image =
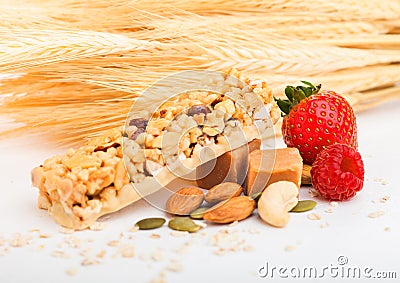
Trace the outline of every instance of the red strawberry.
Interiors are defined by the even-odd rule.
[[[356,193],[362,189],[364,178],[364,165],[360,154],[355,149],[343,144],[335,144],[327,147],[318,154],[316,159],[312,166],[311,175],[313,185],[318,192],[325,198],[329,200],[346,200],[354,197]]]
[[[305,164],[312,164],[318,154],[322,149],[331,144],[340,143],[346,144],[357,149],[357,135],[356,120],[353,109],[347,101],[341,96],[332,91],[320,91],[321,85],[315,86],[308,82],[302,81],[306,86],[296,86],[298,87],[286,86],[285,93],[289,100],[276,100],[278,105],[285,115],[283,119],[282,130],[284,141],[288,147],[294,147],[298,148]]]

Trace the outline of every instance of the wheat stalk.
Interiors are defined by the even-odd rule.
[[[110,128],[122,125],[128,111],[132,104],[132,100],[123,98],[124,94],[116,92],[102,89],[92,88],[84,84],[80,85],[75,85],[63,84],[62,86],[58,85],[52,88],[48,86],[43,93],[38,93],[34,91],[24,96],[15,96],[11,99],[7,99],[3,113],[12,119],[9,123],[8,130],[2,132],[1,138],[14,137],[20,135],[28,136],[33,135],[37,135],[41,136],[45,133],[49,133],[48,140],[60,145],[69,145],[81,143],[82,139],[86,139]],[[64,92],[64,96],[54,100],[52,100],[51,92],[55,90]],[[91,96],[97,96],[102,99],[94,100],[90,99]],[[121,97],[116,101],[112,101],[113,97]],[[80,97],[87,97],[88,99],[79,100]],[[102,102],[106,99],[108,98],[108,102]]]
[[[352,100],[354,105],[354,109],[358,112],[367,110],[378,105],[391,100],[400,98],[400,86],[394,86],[388,88],[373,90],[361,93],[352,93]]]
[[[0,72],[19,72],[24,69],[44,65],[89,57],[129,51],[150,50],[155,47],[155,43],[143,40],[138,40],[126,37],[122,35],[92,31],[70,30],[58,30],[0,29]]]
[[[293,26],[279,25],[260,29],[260,25],[254,27],[254,21],[249,22],[237,20],[237,17],[230,16],[214,17],[209,18],[194,15],[190,13],[183,16],[175,16],[171,19],[163,16],[145,12],[145,16],[139,17],[149,19],[136,20],[133,29],[134,38],[123,36],[124,30],[119,34],[72,30],[36,30],[11,28],[1,31],[2,49],[2,67],[0,71],[14,71],[18,69],[34,67],[39,65],[65,61],[87,57],[93,54],[103,55],[119,51],[134,50],[141,48],[152,48],[156,40],[176,38],[189,37],[198,37],[197,41],[204,42],[204,27],[211,30],[205,35],[208,36],[211,31],[217,39],[226,34],[234,34],[240,44],[246,38],[261,44],[260,37],[266,42],[271,41],[271,33],[280,32],[301,38],[317,38],[323,35],[327,37],[350,30],[354,33],[362,34],[366,32],[371,32],[372,26],[361,22],[357,24],[353,22],[322,24],[309,23],[302,26]],[[98,3],[87,3],[83,5],[90,8],[82,10],[87,12],[83,18],[87,19],[92,12],[106,7],[103,1]],[[137,15],[143,14],[126,2],[110,6],[113,13],[120,13],[122,8],[128,8]],[[70,1],[65,5],[73,11],[82,12],[80,1]],[[376,24],[372,33],[376,34],[383,31],[383,27]],[[152,29],[156,28],[156,32],[139,32],[136,28]],[[136,38],[152,38],[147,34],[153,34],[154,42],[147,42]],[[188,16],[199,20],[190,22],[195,24],[187,26]],[[282,7],[287,7],[278,1],[275,5],[270,3],[271,7]],[[305,5],[294,1],[286,1],[291,5]],[[255,17],[255,22],[262,22],[262,16]],[[242,54],[248,52],[243,49],[237,51]],[[63,9],[63,13],[68,14],[69,9]],[[15,40],[19,43],[18,47],[14,46]],[[44,10],[39,9],[41,18]],[[60,52],[59,47],[63,47],[64,53]],[[97,19],[91,22],[102,22]],[[224,24],[220,24],[219,20],[223,20]],[[304,13],[310,18],[310,13]],[[155,39],[154,34],[160,34]],[[57,3],[50,1],[53,6]],[[220,52],[217,56],[223,57]],[[235,21],[239,24],[231,24]],[[222,53],[228,53],[225,49]],[[386,30],[391,27],[385,26]],[[271,63],[267,61],[263,63]]]
[[[0,27],[0,72],[26,72],[20,77],[3,81],[0,90],[8,96],[3,96],[4,113],[23,125],[3,133],[2,137],[18,134],[50,134],[58,143],[65,144],[76,142],[81,138],[95,135],[105,129],[122,124],[134,98],[158,79],[176,72],[189,69],[203,70],[207,69],[218,70],[234,67],[244,70],[248,74],[261,76],[271,82],[272,86],[281,90],[284,84],[306,78],[343,92],[358,110],[364,109],[378,102],[398,97],[398,89],[390,86],[399,82],[398,65],[392,63],[400,61],[398,36],[400,1],[350,1],[340,0],[328,1],[316,0],[312,2],[296,0],[204,1],[172,0],[160,1],[156,6],[148,0],[102,0],[94,1],[16,0],[12,3],[0,3],[1,22]],[[164,92],[150,99],[149,104],[169,94]],[[386,87],[385,91],[370,90],[375,87]],[[320,15],[317,22],[315,15]]]
[[[204,29],[213,26],[218,25],[218,29],[222,32],[233,27],[245,31],[249,34],[253,32],[259,37],[268,36],[272,34],[284,35],[291,38],[306,39],[316,39],[323,38],[323,39],[349,37],[349,35],[366,36],[385,34],[395,27],[396,23],[392,21],[378,20],[373,21],[369,20],[355,20],[353,19],[341,22],[333,21],[330,19],[320,19],[317,23],[311,15],[297,14],[289,15],[275,14],[268,14],[268,18],[263,14],[256,14],[248,17],[244,16],[239,17],[235,15],[216,15],[212,17],[201,17],[197,15],[190,14],[183,16],[175,16],[171,18],[160,18],[152,24],[159,30],[163,29],[172,31],[176,34],[182,32],[188,34],[194,34],[203,33]],[[192,18],[198,18],[195,22]]]
[[[94,15],[105,10],[118,11],[122,10],[126,13],[135,9],[140,9],[150,11],[159,14],[163,14],[168,9],[175,8],[175,15],[179,10],[187,11],[202,15],[207,15],[249,12],[253,13],[272,12],[292,12],[301,13],[312,10],[313,14],[323,13],[341,15],[350,14],[354,17],[372,18],[394,18],[398,17],[398,12],[400,8],[400,4],[396,1],[387,1],[371,0],[367,1],[345,0],[334,0],[330,1],[318,0],[309,1],[295,0],[255,0],[245,1],[235,0],[229,1],[219,0],[197,1],[195,2],[187,0],[175,1],[177,0],[166,0],[157,2],[157,5],[150,1],[144,0],[105,0],[87,1],[65,0],[61,2],[54,0],[30,0],[24,1],[19,0],[17,5],[23,6],[27,8],[31,6],[37,7],[39,4],[48,9],[57,16],[61,14],[69,17],[72,14],[78,14],[83,15],[85,11],[92,11]]]
[[[377,49],[391,49],[400,50],[400,34],[381,34],[379,35],[355,35],[347,36],[340,38],[324,38],[313,40],[313,42],[320,44],[327,44],[337,46],[356,48]]]
[[[359,2],[342,0],[330,1],[315,0],[311,2],[295,0],[262,0],[244,1],[235,0],[226,2],[218,0],[193,2],[188,0],[182,1],[171,0],[167,1],[161,1],[155,5],[150,1],[146,0],[142,1],[115,0],[99,1],[34,1],[30,0],[20,1],[10,3],[0,3],[0,10],[2,17],[2,26],[31,28],[34,26],[38,28],[45,29],[61,26],[74,29],[88,29],[100,31],[107,31],[121,33],[139,32],[143,30],[152,30],[155,23],[181,15],[191,16],[196,15],[211,16],[228,16],[224,20],[229,20],[229,15],[233,20],[244,19],[250,20],[258,17],[256,25],[264,23],[263,28],[267,25],[272,27],[281,25],[285,26],[290,25],[294,27],[300,23],[314,24],[324,24],[328,22],[348,22],[352,20],[361,21],[377,21],[397,19],[400,12],[400,4],[395,1],[380,1],[376,0]],[[321,15],[315,23],[315,14]],[[264,13],[268,13],[268,17],[265,17]]]
[[[282,96],[284,95],[283,91],[286,85],[290,84],[293,85],[297,84],[301,79],[316,83],[321,83],[325,89],[333,89],[342,94],[353,93],[373,89],[386,87],[394,85],[400,81],[399,64],[394,64],[392,65],[380,65],[365,67],[347,69],[338,71],[331,73],[313,76],[305,76],[301,75],[293,76],[269,75],[268,79],[270,83],[274,88],[274,94],[277,96]],[[258,74],[258,76],[262,76],[262,74]]]
[[[228,42],[227,37],[216,40],[210,39],[201,47],[202,37],[197,37],[194,43],[185,43],[185,50],[177,46],[160,45],[159,50],[149,54],[143,54],[139,56],[135,53],[128,52],[123,54],[123,58],[118,54],[108,56],[88,58],[77,61],[71,61],[35,70],[35,74],[59,81],[78,82],[90,82],[95,84],[108,86],[120,90],[121,85],[127,88],[135,88],[137,82],[131,79],[140,76],[153,78],[159,74],[163,76],[169,73],[190,68],[222,70],[230,68],[236,68],[250,72],[258,72],[291,75],[300,74],[304,76],[330,72],[342,69],[378,64],[396,62],[400,62],[400,53],[395,50],[365,50],[351,49],[323,46],[317,46],[310,43],[270,37],[270,42],[267,46],[263,44],[264,40],[257,42],[253,41],[240,44],[241,39],[232,39]],[[290,45],[295,45],[297,49],[288,49]],[[168,50],[169,57],[161,56]]]

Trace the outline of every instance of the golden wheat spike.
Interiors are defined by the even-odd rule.
[[[341,38],[324,38],[311,40],[314,42],[320,44],[325,44],[337,46],[356,48],[371,49],[389,49],[400,50],[400,34],[382,34],[378,35],[348,35]]]
[[[56,26],[75,29],[89,29],[99,31],[107,31],[120,33],[141,32],[144,36],[153,34],[145,32],[153,30],[153,24],[157,25],[157,22],[177,16],[189,16],[200,15],[213,17],[218,16],[230,16],[238,21],[243,18],[251,19],[259,16],[257,23],[262,23],[267,26],[293,25],[294,29],[298,23],[316,24],[331,22],[348,22],[352,20],[361,21],[377,21],[399,19],[400,5],[397,1],[384,1],[372,0],[367,2],[339,0],[331,1],[316,0],[311,2],[295,0],[262,0],[242,1],[236,0],[227,2],[218,0],[206,1],[171,0],[158,2],[157,5],[147,0],[138,1],[126,0],[76,1],[67,0],[67,1],[18,0],[11,3],[0,3],[0,12],[2,16],[2,26],[32,28],[50,29]],[[318,13],[318,23],[314,19]]]
[[[185,33],[194,34],[204,33],[205,28],[217,25],[221,32],[232,27],[246,32],[249,34],[254,31],[257,36],[283,35],[291,38],[306,39],[331,38],[340,38],[344,36],[355,35],[361,36],[364,35],[375,35],[384,34],[392,30],[396,23],[390,20],[359,20],[349,19],[345,21],[335,21],[325,18],[319,19],[317,23],[312,16],[304,13],[291,15],[273,14],[268,13],[268,16],[262,13],[249,16],[223,15],[215,15],[211,17],[207,17],[190,14],[158,19],[153,21],[152,25],[159,30],[171,31],[171,34],[176,33],[180,33],[183,29]]]
[[[84,84],[81,85],[57,84],[52,87],[48,87],[43,92],[39,93],[34,90],[30,93],[27,93],[23,96],[16,96],[6,99],[5,106],[1,114],[7,115],[11,119],[8,131],[2,131],[1,138],[15,137],[22,134],[26,136],[32,135],[47,136],[47,140],[61,146],[82,143],[82,139],[86,139],[110,128],[121,125],[125,119],[129,109],[132,105],[132,99],[124,98],[126,94],[102,89],[94,88]],[[62,92],[63,96],[57,98],[51,93],[55,91],[59,94]],[[97,97],[97,100],[89,99],[92,96]],[[113,101],[114,97],[119,97],[117,101]],[[102,101],[107,99],[107,103]],[[85,97],[88,98],[85,102]]]
[[[158,77],[181,70],[192,68],[222,70],[230,68],[236,68],[250,72],[260,71],[290,75],[296,74],[313,75],[348,68],[385,63],[400,62],[400,53],[396,50],[365,50],[316,45],[308,42],[283,39],[276,37],[271,37],[265,40],[268,44],[262,45],[263,38],[260,42],[244,42],[239,38],[233,39],[229,42],[225,38],[215,39],[211,33],[208,41],[202,37],[195,37],[192,43],[185,43],[183,47],[178,44],[160,44],[158,50],[150,53],[126,52],[122,54],[108,55],[100,57],[85,58],[81,60],[66,62],[60,64],[47,66],[35,70],[39,75],[61,81],[89,82],[101,85],[108,85],[119,90],[119,86],[134,87],[139,83],[131,78],[141,77],[140,80],[145,80],[147,76],[151,78]],[[296,45],[295,49],[289,48]]]
[[[325,89],[333,89],[339,93],[344,94],[352,93],[371,90],[371,89],[382,88],[395,85],[396,83],[400,82],[400,71],[399,73],[400,65],[398,64],[394,64],[390,65],[380,65],[356,68],[347,69],[325,74],[313,76],[304,76],[300,74],[296,76],[289,76],[269,74],[257,74],[257,76],[267,77],[269,81],[274,88],[274,94],[278,96],[282,96],[284,95],[283,91],[286,85],[291,84],[297,84],[300,80],[304,80],[312,82],[316,84],[321,83]]]
[[[156,6],[150,0],[68,0],[64,1],[48,0],[16,0],[0,4],[2,19],[0,26],[0,72],[27,72],[23,77],[2,82],[0,93],[12,94],[4,100],[4,113],[26,125],[4,134],[38,133],[55,137],[58,143],[71,143],[122,123],[133,99],[144,89],[159,78],[187,69],[210,69],[221,70],[231,67],[237,67],[249,74],[260,75],[276,87],[304,78],[323,83],[327,87],[344,92],[359,110],[378,102],[397,97],[393,87],[388,87],[386,92],[375,92],[369,88],[391,86],[400,80],[395,62],[399,62],[397,35],[400,19],[400,1],[370,1],[340,0],[326,1],[274,0],[226,1],[218,0],[202,1],[174,0],[159,1]],[[354,47],[371,48],[363,50]]]
[[[126,37],[122,35],[92,31],[70,30],[46,30],[14,29],[0,29],[0,72],[19,72],[24,69],[49,64],[84,58],[96,55],[96,56],[119,52],[146,50],[150,50],[155,47],[155,43],[150,42],[143,40],[138,40]]]
[[[302,12],[311,10],[315,13],[345,14],[348,13],[355,17],[381,18],[398,17],[398,12],[400,8],[400,4],[396,1],[387,1],[371,0],[367,1],[345,0],[335,0],[329,1],[319,0],[315,0],[311,2],[299,0],[256,0],[244,1],[236,0],[228,1],[220,0],[198,1],[195,2],[187,0],[169,0],[159,1],[156,6],[152,1],[144,0],[91,0],[87,1],[71,0],[66,0],[61,2],[56,0],[17,0],[18,5],[30,5],[46,7],[53,12],[64,10],[64,15],[69,15],[69,13],[78,13],[82,14],[82,11],[92,11],[96,13],[105,9],[115,10],[120,8],[127,12],[133,9],[141,9],[150,11],[161,14],[169,8],[174,7],[177,11],[182,10],[204,15],[211,15],[223,13],[246,12],[251,12],[258,13],[267,11],[272,12]]]
[[[40,65],[77,59],[97,55],[105,55],[119,51],[148,49],[154,47],[155,42],[167,38],[170,44],[174,37],[177,41],[171,43],[183,43],[182,37],[199,44],[209,41],[212,47],[219,46],[220,50],[215,50],[207,60],[213,60],[215,55],[223,60],[226,55],[242,55],[238,58],[242,59],[244,54],[253,54],[241,44],[247,40],[253,42],[252,49],[268,44],[268,49],[273,48],[275,37],[270,35],[274,33],[274,27],[268,27],[261,29],[250,24],[239,27],[232,24],[234,17],[230,17],[230,20],[222,24],[212,17],[203,17],[190,14],[183,16],[176,16],[171,19],[163,16],[148,13],[148,30],[151,26],[154,30],[146,34],[153,34],[154,41],[150,42],[134,38],[144,38],[146,33],[136,30],[128,37],[123,35],[123,31],[119,34],[90,31],[66,30],[43,30],[43,28],[37,30],[13,28],[2,30],[0,39],[2,43],[3,54],[0,58],[3,62],[0,71],[15,71],[25,68],[35,67]],[[281,31],[290,36],[310,38],[303,35],[315,30],[310,37],[315,38],[329,34],[323,24],[318,25],[303,26],[304,32],[298,27],[284,29],[285,25],[280,25]],[[83,5],[88,14],[99,8],[105,7],[100,3],[93,3],[79,4],[79,1],[71,1],[65,5],[73,10]],[[199,58],[197,46],[191,45],[191,53],[185,55]],[[333,30],[342,30],[344,23],[333,23]],[[181,48],[177,45],[166,44],[165,55],[170,49]],[[354,31],[359,33],[367,27],[360,25],[353,27]],[[235,46],[236,54],[225,47],[222,43]],[[301,42],[293,42],[294,45],[302,45],[306,48],[316,48]],[[223,68],[232,67],[237,63],[226,61]],[[269,61],[261,56],[254,59],[265,60],[264,64],[271,65]],[[123,2],[116,6],[111,5],[112,8],[120,8],[128,3]],[[386,62],[393,59],[386,59],[386,61],[372,62],[372,64]],[[63,47],[63,51],[56,49],[59,44]],[[138,14],[142,14],[141,11],[132,9]],[[14,46],[15,40],[18,41],[18,47]],[[331,34],[341,34],[332,30]],[[188,19],[188,15],[192,15],[192,20]],[[231,35],[231,38],[226,38],[226,34]],[[52,7],[57,3],[51,1]],[[286,39],[286,44],[292,40]],[[336,61],[328,65],[333,66]],[[352,25],[347,25],[348,30]],[[374,33],[380,32],[376,29]],[[293,31],[292,35],[288,30]],[[280,40],[284,45],[285,41]],[[278,59],[280,54],[276,54]],[[371,64],[366,62],[361,64]],[[235,58],[229,58],[230,61]]]
[[[391,87],[381,89],[372,90],[360,93],[352,93],[351,98],[352,96],[354,110],[358,112],[364,111],[371,108],[383,103],[391,100],[400,98],[400,86],[395,86]]]

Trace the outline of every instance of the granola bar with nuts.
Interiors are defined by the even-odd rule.
[[[47,209],[54,220],[64,227],[75,229],[82,229],[90,226],[102,215],[116,210],[140,198],[136,191],[132,188],[124,166],[122,155],[122,128],[120,129],[111,129],[101,136],[92,140],[85,145],[77,149],[68,149],[65,155],[51,157],[44,161],[43,165],[35,168],[31,171],[32,184],[39,189],[38,206],[43,209]]]
[[[134,112],[130,113],[124,129],[111,129],[103,135],[90,141],[81,148],[68,150],[65,155],[49,158],[40,166],[32,170],[32,184],[39,189],[38,206],[43,209],[47,209],[54,220],[62,226],[74,229],[83,229],[89,227],[102,215],[116,211],[164,187],[177,178],[194,174],[197,167],[225,153],[240,147],[261,137],[264,130],[273,126],[279,118],[280,114],[266,83],[262,81],[241,80],[238,72],[232,71],[216,77],[207,89],[184,92],[165,101],[150,115]]]

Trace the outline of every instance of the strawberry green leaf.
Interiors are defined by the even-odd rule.
[[[315,89],[315,87],[312,83],[305,81],[301,80],[302,83],[309,86],[311,88]]]
[[[321,87],[321,84],[315,86],[311,83],[306,81],[301,81],[304,85],[294,87],[292,86],[287,86],[285,89],[285,93],[288,99],[288,100],[275,99],[279,107],[283,113],[281,114],[285,115],[289,114],[290,110],[296,105],[300,103],[302,100],[306,99],[311,96],[318,93]]]
[[[318,93],[321,87],[321,84],[315,86],[311,83],[306,81],[300,81],[304,84],[308,86],[308,87],[303,86],[299,86],[303,89],[304,92],[304,89],[308,89],[305,92],[307,96],[308,97],[314,94]]]
[[[292,103],[288,100],[275,99],[276,102],[279,107],[283,113],[281,114],[285,115],[290,113],[288,112],[290,112]]]
[[[294,95],[298,103],[302,100],[306,98],[307,98],[307,97],[304,91],[302,86],[298,86],[297,88],[296,86],[296,90],[294,94]]]
[[[292,87],[286,87],[285,89],[285,93],[290,102],[293,102],[294,91]]]

